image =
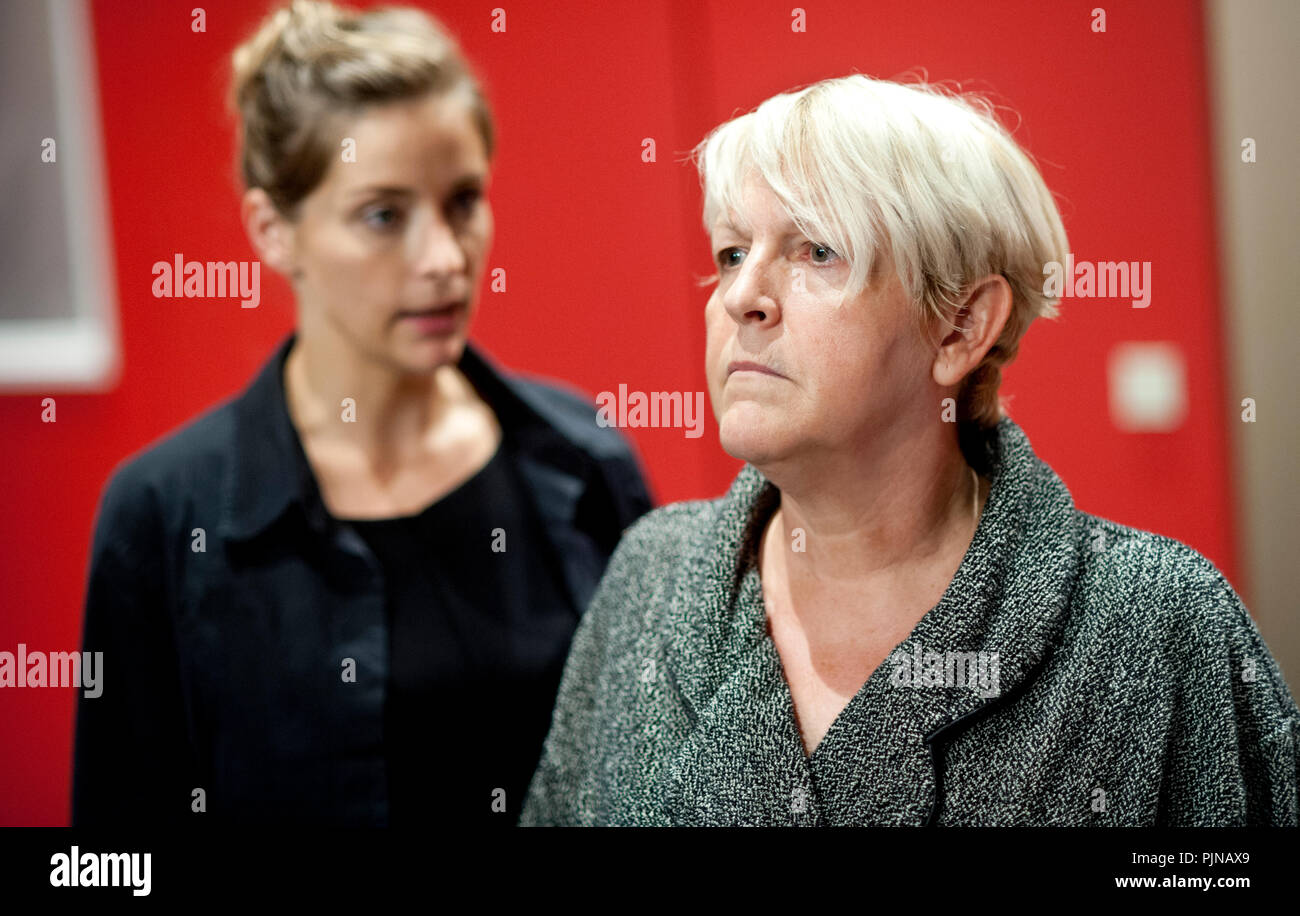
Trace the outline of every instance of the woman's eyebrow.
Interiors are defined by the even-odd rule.
[[[350,190],[347,194],[347,198],[357,198],[374,195],[395,196],[412,196],[414,192],[408,187],[377,184],[363,186]]]
[[[727,234],[744,239],[752,239],[750,231],[738,228],[728,223],[720,224],[710,233],[711,237]],[[783,241],[796,237],[807,238],[806,234],[790,221],[772,233]]]
[[[485,182],[485,176],[480,173],[469,173],[457,179],[450,187],[447,193],[451,195],[467,190],[478,190],[482,188]]]
[[[346,195],[349,199],[375,195],[410,197],[415,196],[416,192],[410,187],[378,183],[358,187],[350,190]],[[447,190],[447,195],[452,195],[467,190],[476,190],[481,189],[484,183],[484,175],[477,173],[469,173],[455,180]]]
[[[713,234],[729,233],[729,234],[745,238],[749,238],[753,232],[748,225],[741,226],[729,221],[723,221],[714,226]]]

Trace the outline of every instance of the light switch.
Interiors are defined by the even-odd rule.
[[[1172,342],[1123,342],[1112,348],[1108,366],[1110,415],[1116,428],[1125,432],[1171,432],[1181,427],[1187,412],[1186,362],[1181,347]]]

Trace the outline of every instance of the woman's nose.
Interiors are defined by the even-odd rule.
[[[782,279],[779,274],[780,268],[777,264],[761,260],[751,254],[741,265],[723,297],[723,305],[730,316],[739,324],[771,324],[779,320]]]
[[[422,275],[443,275],[460,273],[464,271],[466,263],[465,253],[461,242],[453,228],[442,215],[435,215],[425,222],[423,229],[419,234],[416,253],[418,272]]]

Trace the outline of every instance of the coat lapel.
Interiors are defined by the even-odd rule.
[[[921,825],[930,821],[942,803],[942,745],[965,725],[1014,695],[1045,659],[1061,632],[1077,570],[1080,535],[1073,500],[1058,476],[1034,454],[1022,429],[1006,418],[986,440],[992,487],[972,543],[943,597],[847,704],[811,757],[805,757],[779,655],[767,632],[758,574],[749,567],[762,527],[779,500],[779,492],[747,464],[719,504],[715,525],[698,533],[692,554],[703,561],[683,576],[673,598],[666,654],[670,671],[695,720],[694,730],[675,755],[668,790],[671,816],[679,823]],[[924,669],[952,671],[954,662],[984,676],[929,684]]]
[[[778,494],[751,465],[746,465],[721,501],[715,523],[689,535],[695,540],[687,554],[701,560],[687,567],[674,592],[669,612],[669,630],[665,653],[669,673],[693,720],[693,731],[678,748],[669,769],[664,803],[669,819],[677,825],[754,825],[820,823],[813,786],[776,658],[769,652],[763,623],[745,615],[741,586],[747,558],[761,534],[762,523],[776,506]]]
[[[473,344],[466,343],[459,366],[508,429],[515,465],[541,521],[541,528],[563,580],[575,617],[582,616],[602,575],[606,558],[596,546],[596,532],[586,531],[579,518],[579,507],[596,472],[585,443],[577,442],[558,426],[562,419],[534,389],[530,383],[503,370]]]
[[[924,825],[945,801],[940,795],[944,744],[975,720],[1006,702],[1025,686],[1059,639],[1077,574],[1080,534],[1073,500],[1061,479],[1034,454],[1024,432],[1007,418],[989,440],[992,487],[973,540],[945,594],[846,707],[811,760],[826,817],[833,823]],[[941,665],[946,678],[936,684],[916,675],[938,671]],[[976,677],[951,676],[969,666]]]
[[[577,507],[586,489],[586,482],[576,475],[533,457],[529,452],[521,452],[517,459],[517,467],[542,521],[542,527],[554,550],[575,615],[580,617],[590,600],[602,573],[602,558],[595,552],[590,541],[580,533],[576,524]]]

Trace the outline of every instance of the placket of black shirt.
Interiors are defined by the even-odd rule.
[[[503,446],[481,471],[416,516],[350,523],[370,545],[384,570],[391,650],[389,694],[385,715],[391,825],[398,826],[425,823],[514,825],[541,750],[575,622],[556,569],[547,564],[542,531]]]

